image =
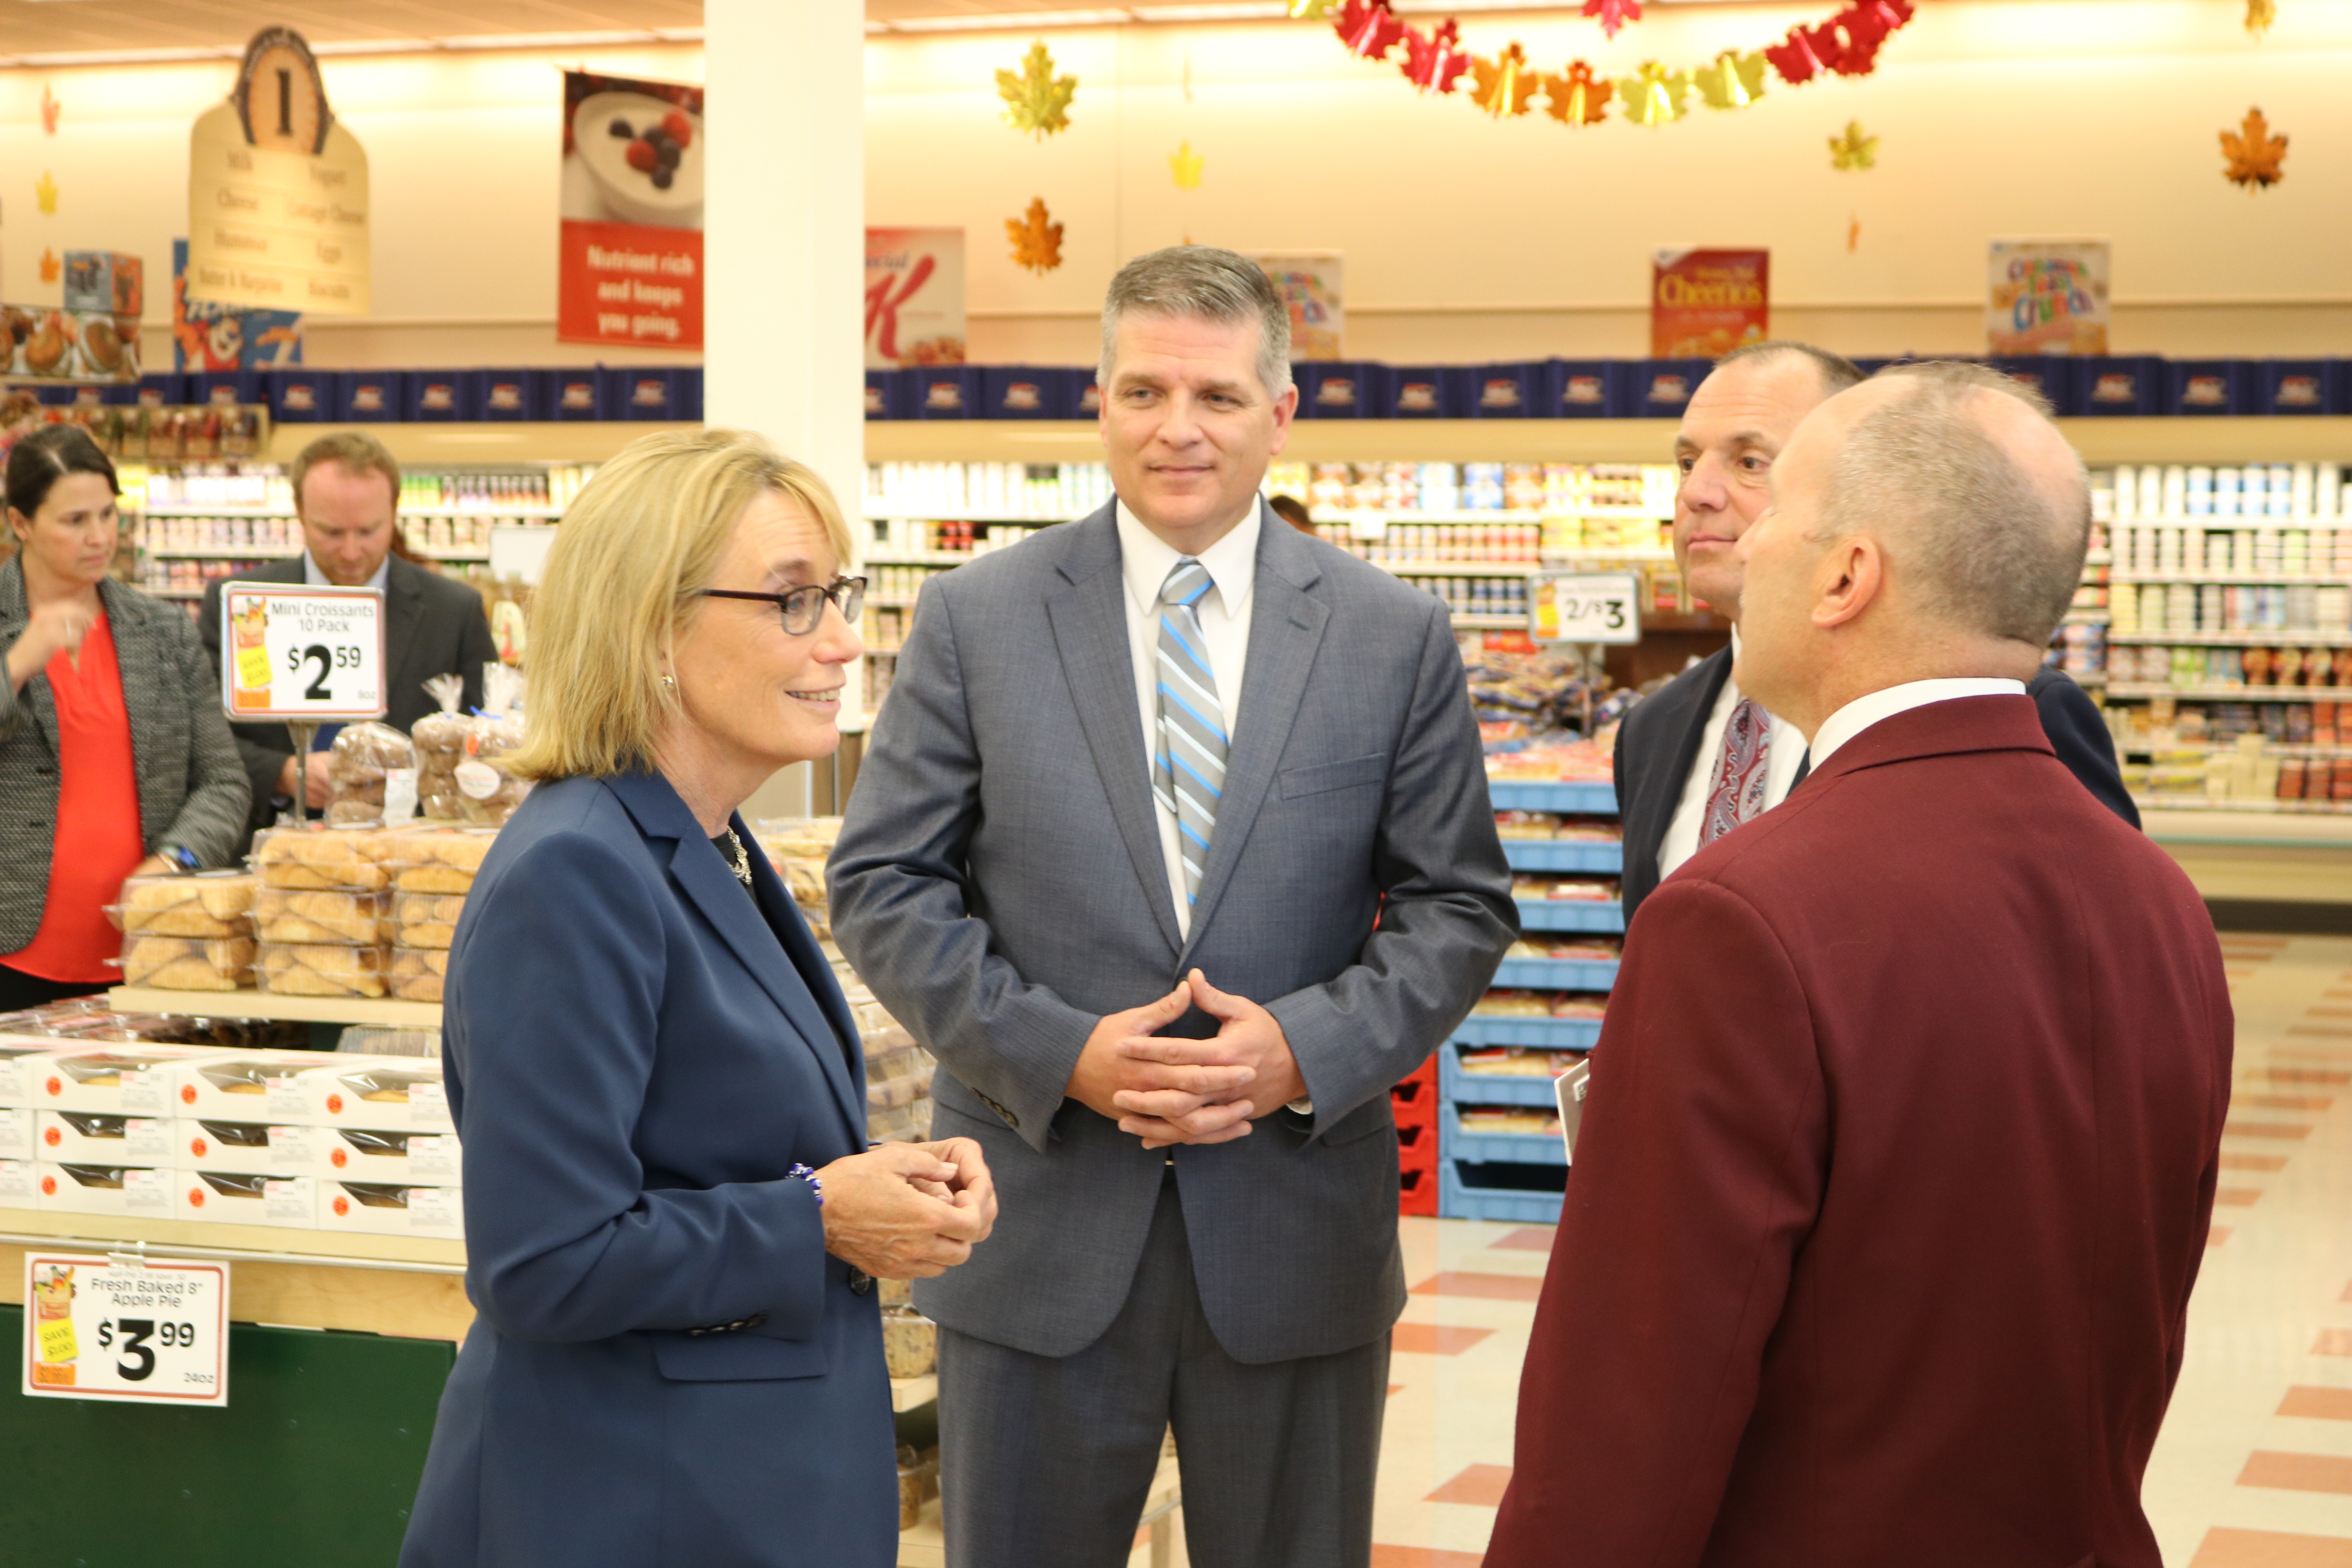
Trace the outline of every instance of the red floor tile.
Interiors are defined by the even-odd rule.
[[[1491,1244],[1489,1249],[1521,1250],[1549,1252],[1554,1245],[1556,1226],[1533,1226],[1515,1229],[1500,1239]]]
[[[2297,1385],[2290,1388],[2276,1414],[2286,1416],[2352,1421],[2352,1389]]]
[[[2263,1122],[2227,1121],[2223,1131],[2225,1136],[2300,1140],[2308,1137],[2313,1129],[2310,1125]]]
[[[2340,1329],[2331,1328],[2321,1331],[2309,1353],[2330,1356],[2352,1356],[2352,1329]],[[2347,1292],[2347,1299],[2352,1299],[2352,1292]]]
[[[2249,1206],[2257,1202],[2262,1195],[2262,1190],[2257,1188],[2219,1188],[2215,1194],[2215,1204],[2220,1206]]]
[[[1399,1322],[1392,1331],[1392,1350],[1400,1352],[1452,1355],[1461,1353],[1491,1335],[1494,1331],[1482,1328]]]
[[[2313,1062],[2335,1062],[2352,1061],[2352,1046],[2320,1045],[2305,1042],[2295,1045],[2273,1047],[2269,1054],[2272,1059]]]
[[[2234,1109],[2294,1111],[2323,1112],[2333,1107],[2333,1097],[2311,1095],[2241,1094],[2232,1097],[2231,1104]]]
[[[2285,1032],[2288,1036],[2330,1037],[2352,1037],[2352,1026],[2297,1024],[2289,1026]]]
[[[2263,1075],[2273,1082],[2300,1085],[2340,1087],[2352,1084],[2352,1072],[2340,1072],[2311,1068],[2265,1068]]]
[[[1371,1547],[1370,1568],[1482,1568],[1483,1553],[1462,1552],[1425,1547],[1375,1544]],[[2334,1568],[2330,1565],[2314,1564],[2314,1568]]]
[[[2276,1172],[2284,1169],[2287,1163],[2286,1156],[2224,1152],[2219,1157],[2220,1169],[2228,1170]]]
[[[2345,1495],[2352,1495],[2352,1458],[2259,1450],[2251,1456],[2237,1482],[2242,1486]]]
[[[2352,1540],[2215,1527],[2208,1531],[2189,1568],[2352,1568]]]
[[[1511,1467],[1484,1464],[1473,1464],[1427,1495],[1423,1500],[1469,1504],[1486,1507],[1498,1507],[1512,1476]]]
[[[1538,1300],[1543,1281],[1540,1277],[1469,1272],[1444,1271],[1411,1288],[1410,1294],[1533,1302]]]
[[[2352,1007],[2337,1007],[2315,1005],[2307,1010],[2310,1016],[2327,1018],[2352,1019]],[[2341,994],[2336,993],[2329,994]]]

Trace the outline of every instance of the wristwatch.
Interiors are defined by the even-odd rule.
[[[169,845],[159,851],[161,857],[170,862],[174,875],[194,874],[200,868],[199,858],[194,852],[184,847]]]

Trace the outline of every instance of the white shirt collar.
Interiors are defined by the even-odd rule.
[[[1121,500],[1116,504],[1116,523],[1121,549],[1123,577],[1133,602],[1147,615],[1153,613],[1165,580],[1181,555],[1150,531]],[[1247,600],[1254,585],[1255,555],[1261,531],[1261,505],[1255,498],[1244,520],[1197,557],[1219,594],[1224,613],[1234,616]]]
[[[1811,767],[1818,772],[1839,748],[1868,728],[1900,712],[1936,702],[1984,695],[2025,695],[2026,685],[2014,679],[1986,678],[1949,678],[1906,682],[1872,692],[1847,703],[1824,721],[1811,741]]]
[[[305,585],[322,586],[333,585],[331,580],[320,568],[306,547],[303,555]],[[388,576],[392,555],[388,552],[364,585],[381,593],[388,592]]]

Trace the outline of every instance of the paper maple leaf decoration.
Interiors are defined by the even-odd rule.
[[[2243,26],[2248,33],[2258,37],[2263,37],[2276,19],[2276,7],[2274,0],[2247,0]]]
[[[1330,11],[1338,0],[1289,0],[1288,16],[1295,20],[1306,20],[1323,19]]]
[[[36,186],[36,195],[38,210],[45,215],[54,215],[57,209],[58,198],[58,188],[50,173],[45,170]]]
[[[1475,57],[1470,63],[1474,82],[1471,97],[1480,108],[1495,118],[1525,115],[1536,89],[1543,84],[1542,75],[1529,71],[1522,46],[1514,40],[1495,61]]]
[[[1179,149],[1169,157],[1173,183],[1181,189],[1195,189],[1201,184],[1203,158],[1192,150],[1188,140],[1180,143]]]
[[[1709,65],[1696,68],[1691,71],[1692,79],[1704,102],[1713,109],[1744,108],[1764,95],[1767,61],[1760,51],[1743,54],[1726,49]]]
[[[1643,14],[1640,0],[1584,0],[1580,14],[1585,16],[1598,18],[1606,37],[1612,39],[1627,22],[1640,20]]]
[[[1062,261],[1060,249],[1065,226],[1050,220],[1047,205],[1040,196],[1032,200],[1023,217],[1004,220],[1013,247],[1012,258],[1020,266],[1040,274],[1058,268]]]
[[[2284,135],[2272,136],[2265,118],[2258,107],[2250,109],[2238,134],[2226,131],[2220,132],[2220,143],[2227,160],[2226,177],[2252,191],[2283,180],[2282,164],[2289,139]]]
[[[43,283],[51,283],[58,281],[61,271],[61,263],[52,250],[45,248],[38,265],[39,277]]]
[[[1654,61],[1644,62],[1634,75],[1616,79],[1616,89],[1625,107],[1626,117],[1637,123],[1654,127],[1682,118],[1686,110],[1685,100],[1691,86],[1689,71],[1669,71]]]
[[[1469,57],[1459,49],[1458,24],[1451,17],[1428,37],[1408,28],[1403,38],[1409,58],[1400,64],[1403,73],[1419,89],[1451,93],[1470,66]]]
[[[1350,52],[1363,58],[1383,58],[1389,50],[1406,35],[1405,26],[1393,16],[1382,0],[1343,0],[1333,27]]]
[[[1053,60],[1045,42],[1035,41],[1024,58],[1020,73],[1000,68],[994,73],[998,91],[1007,105],[1003,117],[1018,131],[1027,132],[1039,139],[1066,129],[1069,122],[1066,111],[1079,81],[1075,76],[1055,77]]]
[[[1591,65],[1581,59],[1572,62],[1566,71],[1545,79],[1546,110],[1555,120],[1572,127],[1599,123],[1605,118],[1606,107],[1615,89],[1608,79],[1597,79]]]
[[[1841,135],[1829,138],[1827,142],[1833,168],[1842,171],[1860,171],[1873,168],[1879,140],[1878,136],[1866,134],[1858,121],[1851,121]]]
[[[45,134],[55,136],[61,107],[52,94],[49,86],[44,82],[40,110]]]

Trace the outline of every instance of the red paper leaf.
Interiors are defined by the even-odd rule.
[[[1806,82],[1824,69],[1822,62],[1815,54],[1803,28],[1793,28],[1781,44],[1767,47],[1763,51],[1771,65],[1783,80],[1793,85]]]
[[[1453,92],[1459,79],[1469,69],[1470,57],[1459,48],[1458,24],[1450,17],[1433,34],[1425,37],[1415,29],[1406,28],[1403,39],[1409,58],[1400,64],[1404,75],[1423,91],[1433,89],[1442,93]]]
[[[1406,27],[1390,11],[1384,0],[1346,0],[1334,19],[1334,28],[1351,53],[1366,58],[1380,59],[1406,35]]]
[[[1605,36],[1612,39],[1627,22],[1640,20],[1643,14],[1641,0],[1584,0],[1580,15],[1598,18]]]

